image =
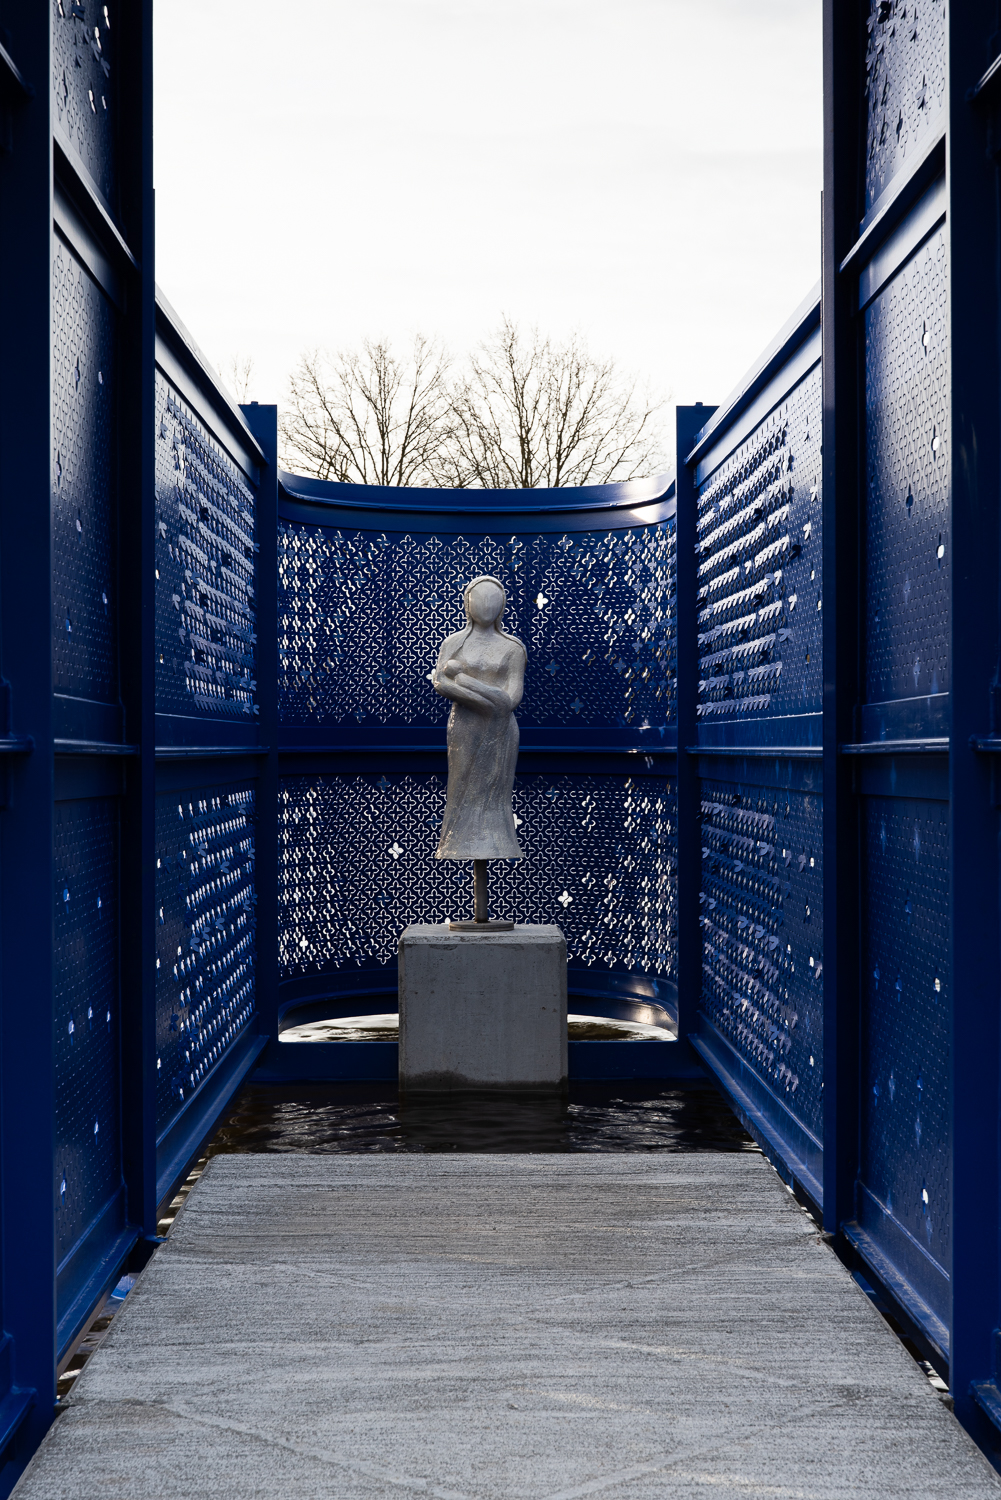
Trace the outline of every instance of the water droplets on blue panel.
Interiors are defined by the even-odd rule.
[[[255,799],[253,787],[240,783],[159,795],[156,810],[156,968],[157,1125],[161,1132],[246,1029],[254,1013],[256,968]]]
[[[823,1011],[822,827],[820,798],[812,793],[782,787],[702,780],[702,876],[699,913],[703,936],[702,1009],[724,1036],[819,1139],[822,1135]]]
[[[108,300],[62,241],[54,240],[53,433],[51,508],[53,583],[53,684],[56,692],[107,703],[118,700],[115,466],[117,374],[116,313]]]
[[[113,797],[56,803],[54,814],[54,983],[56,1102],[54,1171],[56,1263],[62,1260],[121,1186],[118,871],[118,802]]]
[[[946,95],[946,7],[943,0],[870,0],[865,53],[865,195],[862,213],[867,213],[896,174],[916,159],[940,122]]]
[[[867,492],[865,552],[865,692],[870,704],[948,692],[950,580],[951,574],[948,389],[948,286],[945,229],[940,229],[917,251],[865,312],[865,359]]]
[[[280,963],[283,977],[320,972],[352,971],[395,963],[399,934],[407,924],[468,916],[471,906],[471,863],[434,860],[445,799],[445,778],[437,775],[292,776],[282,780],[280,796]],[[677,824],[675,780],[656,776],[518,775],[512,800],[525,859],[520,862],[491,861],[491,913],[521,922],[558,924],[565,931],[570,964],[672,980],[676,973]]]
[[[116,0],[84,0],[50,0],[53,19],[52,40],[52,82],[56,123],[68,145],[73,149],[113,210],[117,208],[117,171],[116,110],[117,76],[115,51],[118,11]]]
[[[949,987],[948,804],[899,798],[870,797],[865,800],[862,844],[863,864],[864,933],[862,999],[861,1181],[891,1217],[948,1273],[951,1253],[951,1118],[949,1068],[951,1001]],[[948,1321],[948,1307],[934,1309]]]
[[[819,741],[819,714],[822,704],[821,371],[816,365],[701,485],[698,502],[699,736],[707,754],[718,741],[760,745]],[[798,763],[757,760],[732,778],[703,779],[701,786],[702,859],[700,901],[703,966],[701,1010],[763,1082],[816,1137],[822,1137],[823,1036],[822,811],[811,770]]]
[[[255,498],[245,478],[159,372],[156,390],[156,706],[159,713],[252,723],[257,716],[255,554]]]
[[[279,703],[282,722],[303,724],[444,725],[449,708],[427,681],[442,640],[463,623],[461,588],[472,577],[486,572],[501,578],[509,596],[505,627],[524,639],[528,652],[525,696],[517,715],[522,725],[650,727],[675,722],[675,525],[673,517],[661,524],[623,531],[466,538],[348,531],[281,522],[279,529]]]
[[[821,704],[822,547],[820,370],[819,365],[701,486],[698,504],[699,721],[708,725],[819,711]]]

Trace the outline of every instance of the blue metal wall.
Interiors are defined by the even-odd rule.
[[[154,429],[154,707],[156,776],[153,799],[155,879],[155,1135],[158,1202],[171,1191],[220,1112],[266,1044],[271,1009],[258,1007],[261,929],[274,945],[274,912],[260,919],[262,862],[265,889],[274,892],[275,784],[266,736],[274,726],[276,408],[236,408],[213,376],[175,313],[158,293]],[[261,665],[270,670],[271,692],[260,692]]]
[[[256,916],[262,890],[275,909],[276,782],[262,735],[274,730],[274,697],[258,712],[257,665],[275,681],[275,408],[236,409],[155,287],[152,179],[152,22],[150,5],[51,4],[4,8],[0,72],[0,298],[6,335],[0,370],[0,1309],[0,1494],[8,1492],[54,1414],[56,1371],[124,1266],[140,1266],[156,1242],[157,1213],[264,1045],[255,990],[260,967],[273,981],[274,962],[257,963],[260,929],[275,948],[276,920]]]
[[[823,551],[821,440],[822,416],[818,291],[792,320],[751,377],[706,423],[704,409],[682,409],[678,437],[689,456],[685,493],[678,500],[689,508],[695,545],[682,564],[691,569],[690,645],[699,677],[691,685],[695,720],[685,753],[693,759],[691,795],[698,803],[699,910],[697,940],[701,954],[694,1036],[696,1048],[813,1201],[822,1199],[824,934],[821,764]],[[684,427],[702,422],[693,438]]]
[[[822,1214],[833,1243],[951,1382],[958,1416],[988,1449],[999,1446],[999,996],[998,743],[999,549],[997,160],[1001,138],[1001,79],[994,5],[913,7],[896,0],[825,6],[825,163],[822,345],[815,302],[805,305],[721,409],[679,408],[678,542],[679,890],[679,999],[697,1049],[788,1179]],[[685,879],[700,861],[699,901]]]
[[[678,408],[678,479],[526,495],[367,489],[278,475],[275,407],[235,407],[154,285],[150,6],[7,6],[0,58],[0,216],[0,299],[8,342],[0,381],[0,1494],[7,1493],[52,1417],[56,1369],[115,1277],[153,1250],[158,1213],[248,1071],[323,1073],[333,1049],[278,1046],[282,1010],[313,1001],[381,1008],[393,993],[399,925],[468,909],[467,870],[432,860],[445,792],[445,707],[427,681],[440,640],[461,621],[461,584],[478,571],[501,575],[529,657],[515,804],[528,861],[497,872],[495,910],[566,930],[575,1002],[644,997],[662,1003],[792,1185],[821,1214],[832,1243],[950,1379],[958,1416],[988,1448],[1001,1430],[1001,995],[999,790],[1001,617],[997,165],[1001,149],[1001,77],[994,3],[914,8],[896,0],[824,5],[825,169],[822,282],[723,406]]]

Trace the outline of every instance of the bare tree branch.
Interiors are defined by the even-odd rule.
[[[331,357],[316,350],[304,352],[289,382],[289,407],[278,417],[284,465],[323,479],[395,486],[441,483],[439,455],[448,442],[451,424],[448,382],[449,357],[439,344],[417,335],[409,359],[398,359],[386,341],[365,341],[360,351],[343,351]]]
[[[622,378],[614,361],[592,358],[578,334],[559,346],[533,329],[527,337],[507,318],[495,336],[471,359],[469,373],[453,391],[451,481],[469,487],[564,487],[624,480],[657,472],[666,466],[666,445],[661,427],[664,403],[638,399],[635,382]]]
[[[250,390],[254,375],[254,357],[250,355],[238,355],[230,356],[224,368],[220,367],[218,371],[220,378],[229,388],[235,396],[238,403],[245,404],[249,402]]]
[[[315,350],[304,353],[290,379],[288,408],[278,418],[284,465],[320,478],[384,485],[498,489],[579,486],[654,474],[666,467],[666,444],[661,424],[664,403],[638,399],[635,382],[622,377],[614,361],[593,359],[579,335],[558,346],[534,329],[526,336],[507,318],[493,338],[482,345],[458,380],[450,381],[448,357],[438,343],[417,335],[408,358],[399,360],[386,341],[365,342],[359,350],[327,355]]]

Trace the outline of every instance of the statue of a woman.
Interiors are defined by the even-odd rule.
[[[507,602],[505,589],[495,577],[479,576],[466,585],[463,596],[468,626],[444,640],[432,679],[435,690],[453,702],[448,724],[448,781],[446,805],[437,858],[482,861],[492,858],[521,859],[523,855],[516,835],[512,807],[512,790],[519,745],[519,730],[513,711],[521,702],[527,653],[522,642],[502,629],[501,620]],[[477,917],[482,922],[487,914],[477,900]],[[482,867],[484,906],[486,866]]]

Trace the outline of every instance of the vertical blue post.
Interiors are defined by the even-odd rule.
[[[698,742],[697,713],[699,670],[697,605],[697,489],[694,472],[686,462],[699,430],[707,423],[716,408],[700,405],[676,408],[677,577],[676,601],[678,760],[678,1039],[686,1038],[695,1030],[702,985],[702,945],[699,904],[701,877],[700,788],[697,757],[687,751]]]
[[[859,982],[860,942],[858,805],[852,782],[852,762],[838,754],[839,745],[856,739],[852,724],[859,697],[859,387],[857,339],[857,281],[840,273],[838,267],[854,240],[858,227],[857,140],[860,116],[859,57],[860,16],[857,8],[825,0],[823,26],[824,110],[824,184],[822,226],[823,428],[823,748],[824,920],[826,932],[824,990],[824,1227],[832,1235],[853,1215],[858,1158],[859,1104]]]
[[[991,756],[976,753],[970,739],[1001,734],[1001,599],[999,595],[999,331],[997,165],[987,153],[987,121],[968,101],[967,91],[991,62],[997,8],[983,0],[966,0],[948,8],[949,109],[946,160],[950,270],[951,398],[951,644],[949,668],[951,688],[950,804],[953,1130],[950,1379],[957,1417],[978,1437],[987,1433],[987,1422],[973,1401],[970,1383],[1001,1374],[994,1366],[994,1332],[1001,1322],[999,1204],[999,1054],[1001,1050],[1001,949],[999,945],[999,814],[992,805]]]
[[[5,1349],[14,1388],[33,1392],[33,1402],[14,1440],[14,1458],[0,1468],[0,1495],[6,1495],[52,1419],[55,1397],[55,1253],[53,963],[53,794],[50,493],[53,456],[51,435],[52,243],[51,6],[27,5],[7,9],[8,48],[34,95],[13,109],[12,152],[0,158],[0,282],[6,355],[0,364],[0,669],[9,689],[9,723],[2,728],[34,738],[32,753],[5,758],[8,805],[0,811],[0,1170],[4,1332],[13,1342]]]
[[[124,224],[139,268],[123,324],[123,405],[120,442],[121,500],[119,505],[121,622],[120,658],[126,741],[139,747],[139,758],[128,761],[121,817],[121,1008],[123,1164],[129,1219],[149,1247],[156,1232],[155,857],[155,309],[152,117],[152,0],[143,0],[122,29],[124,52],[120,65],[120,110],[126,125],[121,137]]]
[[[278,1018],[278,785],[278,603],[277,499],[278,485],[277,438],[277,406],[250,403],[240,408],[267,459],[267,468],[262,468],[257,503],[259,550],[257,576],[258,691],[260,740],[267,753],[261,759],[259,768],[256,878],[257,896],[257,1007],[259,1033],[276,1043]]]

